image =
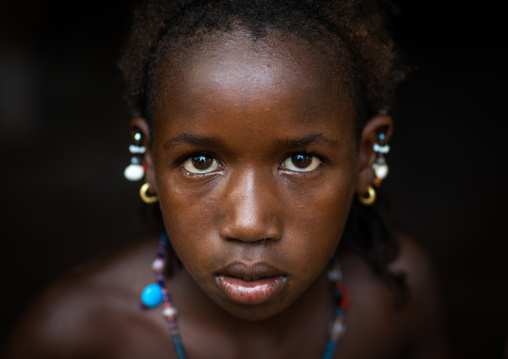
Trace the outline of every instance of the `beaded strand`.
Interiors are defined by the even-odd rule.
[[[157,256],[152,265],[152,269],[155,271],[157,283],[148,285],[142,292],[140,307],[143,309],[155,307],[163,302],[164,304],[163,314],[167,319],[175,350],[179,359],[186,359],[185,353],[176,322],[177,309],[172,306],[169,293],[165,285],[165,279],[164,270],[166,262],[166,249],[169,242],[167,235],[162,233],[158,245]],[[346,331],[344,320],[345,313],[349,306],[349,294],[347,289],[342,282],[342,273],[336,256],[334,255],[331,262],[331,268],[328,273],[328,278],[334,285],[333,291],[335,303],[335,318],[331,328],[330,335],[322,359],[332,359],[337,344]]]
[[[163,314],[166,318],[168,323],[171,336],[173,341],[174,347],[179,359],[186,359],[186,357],[176,322],[177,309],[172,306],[169,293],[165,285],[165,279],[164,270],[166,262],[166,248],[169,242],[167,235],[164,232],[160,237],[158,245],[157,256],[152,265],[152,268],[156,274],[157,284],[152,284],[146,287],[142,294],[141,299],[142,301],[140,305],[142,309],[158,306],[162,301],[164,304]]]
[[[334,285],[333,289],[335,302],[335,318],[331,330],[329,339],[323,355],[321,359],[331,359],[335,351],[335,347],[344,334],[346,329],[344,319],[345,313],[349,306],[349,293],[346,287],[342,282],[342,273],[336,254],[332,258],[332,267],[328,273],[328,278]]]

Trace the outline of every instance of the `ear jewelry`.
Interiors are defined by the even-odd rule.
[[[367,189],[367,196],[358,195],[358,199],[363,205],[368,206],[372,205],[375,202],[376,198],[376,193],[373,187],[371,186],[370,185]]]
[[[157,256],[152,265],[152,269],[156,272],[157,283],[149,284],[142,292],[140,305],[141,309],[153,308],[164,302],[163,315],[166,317],[173,340],[175,350],[179,359],[186,359],[185,353],[176,322],[177,310],[172,306],[169,293],[165,286],[165,279],[164,270],[166,263],[166,253],[169,242],[167,235],[163,233],[159,240]],[[328,340],[322,359],[332,359],[337,343],[344,335],[346,329],[344,321],[345,313],[349,306],[349,293],[346,287],[342,282],[342,272],[335,254],[331,261],[328,276],[329,281],[333,284],[333,292],[335,300],[335,316]]]
[[[143,201],[144,202],[148,204],[152,204],[157,202],[158,201],[158,197],[156,196],[149,196],[147,193],[150,186],[151,185],[147,182],[141,186],[139,193],[140,196]]]
[[[386,177],[389,171],[388,166],[384,157],[388,152],[389,154],[390,149],[389,145],[385,143],[386,135],[384,131],[380,131],[378,134],[378,143],[374,143],[373,149],[377,156],[376,160],[372,166],[375,174],[375,178],[373,182],[374,186],[379,187],[381,183]]]
[[[124,175],[127,180],[132,181],[137,181],[143,178],[145,173],[146,166],[142,163],[141,156],[146,152],[146,148],[143,146],[141,146],[142,140],[142,135],[139,131],[134,134],[134,144],[129,145],[129,150],[132,155],[131,162],[124,170]]]
[[[375,177],[373,181],[373,186],[379,187],[388,174],[389,169],[384,156],[390,151],[390,146],[386,142],[386,136],[384,128],[378,133],[377,138],[378,142],[373,144],[373,149],[376,154],[376,161],[373,163],[372,167],[374,171]],[[368,206],[372,205],[376,199],[376,193],[373,187],[369,186],[367,189],[367,196],[358,195],[359,200],[363,205]]]

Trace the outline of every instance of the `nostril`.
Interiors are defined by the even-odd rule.
[[[248,242],[251,244],[255,244],[263,246],[265,246],[267,241],[272,239],[270,238],[262,238],[256,241]]]

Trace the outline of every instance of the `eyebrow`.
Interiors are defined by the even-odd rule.
[[[293,139],[286,139],[286,145],[293,147],[304,147],[310,144],[314,143],[318,143],[323,144],[329,146],[335,146],[337,141],[331,140],[326,137],[321,133],[312,133],[302,137]]]
[[[214,137],[190,134],[186,133],[182,133],[164,143],[163,148],[167,149],[171,149],[178,145],[183,143],[195,145],[200,146],[208,146],[217,144],[221,142],[220,140]]]
[[[209,136],[195,135],[187,133],[182,133],[164,143],[163,148],[170,150],[180,144],[190,144],[198,146],[205,146],[216,145],[221,143],[220,139]],[[301,137],[292,139],[286,138],[286,146],[291,147],[304,147],[314,143],[320,143],[329,146],[336,146],[336,141],[328,139],[321,133],[312,133]]]

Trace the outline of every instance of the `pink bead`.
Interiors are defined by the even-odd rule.
[[[154,260],[152,264],[152,269],[157,272],[161,272],[164,268],[165,263],[163,259],[159,258],[158,258]]]
[[[343,317],[337,317],[333,325],[330,336],[332,340],[337,340],[344,334],[345,330],[345,326],[343,322]]]
[[[165,309],[164,307],[163,314],[167,317],[176,316],[178,311],[175,308],[171,307],[166,307]]]

